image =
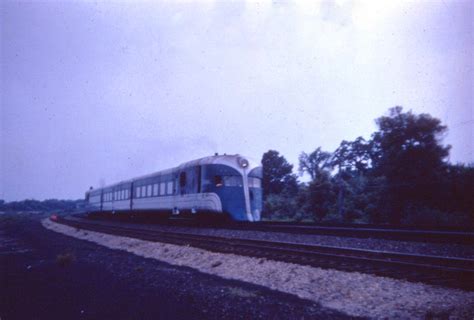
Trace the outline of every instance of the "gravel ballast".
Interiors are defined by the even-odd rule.
[[[197,248],[152,242],[82,230],[55,223],[48,220],[43,220],[43,226],[54,231],[102,245],[112,249],[124,250],[143,257],[155,259],[174,265],[190,267],[204,273],[266,287],[318,303],[325,307],[354,316],[377,318],[407,318],[448,317],[454,319],[471,319],[474,315],[474,292],[451,289],[351,272],[336,271],[249,257],[211,252]]]

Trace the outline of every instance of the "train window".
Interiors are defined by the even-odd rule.
[[[128,192],[130,191],[126,190],[125,191],[125,199],[128,199],[129,197]]]
[[[224,186],[231,187],[242,187],[243,185],[243,181],[241,176],[223,176],[223,182]]]
[[[167,183],[167,194],[172,194],[173,192],[173,182],[171,181]]]
[[[154,184],[153,187],[153,196],[157,196],[158,194],[158,186],[159,186],[158,184]]]
[[[139,198],[140,196],[140,187],[137,187],[136,190],[136,197]]]
[[[152,196],[152,185],[148,185],[147,188],[147,196]]]
[[[165,190],[166,186],[166,185],[163,181],[160,185],[160,195],[165,195],[166,189]]]
[[[217,174],[214,178],[214,182],[216,187],[222,187],[223,185],[223,181],[222,176],[218,175]]]
[[[254,177],[248,177],[248,183],[250,188],[261,188],[261,179]]]

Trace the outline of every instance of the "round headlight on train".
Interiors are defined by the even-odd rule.
[[[249,165],[249,164],[248,160],[247,160],[243,158],[239,158],[238,161],[239,165],[243,168],[247,168]]]

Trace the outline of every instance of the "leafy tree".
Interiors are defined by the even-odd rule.
[[[339,172],[344,171],[355,171],[360,173],[364,173],[369,168],[371,161],[371,157],[370,150],[371,146],[370,143],[363,138],[359,136],[355,141],[351,142],[343,140],[340,145],[335,151],[332,157],[331,162],[331,166],[337,168]]]
[[[284,191],[292,194],[296,194],[298,187],[297,177],[292,173],[293,165],[289,164],[283,156],[280,156],[278,151],[270,150],[268,152],[264,153],[262,158],[263,174],[262,186],[263,188],[264,196],[271,194],[279,194]]]
[[[334,185],[331,180],[330,174],[326,171],[322,171],[317,174],[315,179],[309,183],[308,188],[308,195],[307,199],[308,203],[308,208],[316,221],[321,221],[330,211],[333,204],[335,200],[335,194]]]
[[[442,146],[440,142],[442,136],[446,131],[447,127],[442,125],[439,119],[434,118],[427,114],[414,115],[411,111],[403,113],[400,106],[389,109],[389,115],[376,119],[379,130],[372,135],[372,162],[377,174],[386,177],[387,185],[387,191],[386,198],[391,217],[391,222],[397,224],[401,222],[403,209],[409,203],[426,201],[431,195],[436,187],[436,182],[441,173],[445,172],[445,159],[449,153],[450,146]]]
[[[323,170],[330,168],[330,161],[331,154],[328,152],[322,151],[320,146],[316,150],[309,154],[302,152],[299,157],[299,170],[300,174],[307,173],[309,174],[312,180],[315,180],[317,176],[323,172]]]
[[[338,148],[336,149],[331,158],[331,166],[338,171],[334,179],[337,191],[337,210],[338,214],[344,221],[348,222],[360,215],[358,209],[354,208],[355,197],[360,196],[360,192],[354,186],[362,181],[361,176],[368,170],[370,162],[370,143],[360,136],[355,141],[351,142],[343,140]],[[350,201],[346,204],[346,200]]]

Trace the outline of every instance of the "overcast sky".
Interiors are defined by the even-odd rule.
[[[297,167],[297,157],[303,151],[310,152],[319,146],[332,152],[343,139],[351,140],[361,135],[367,139],[376,128],[374,119],[385,114],[390,107],[400,105],[417,113],[425,112],[441,119],[450,128],[444,142],[452,145],[450,162],[473,162],[473,97],[474,77],[473,64],[474,28],[473,5],[471,1],[366,2],[350,1],[320,2],[239,1],[211,2],[180,2],[170,1],[150,3],[120,2],[19,2],[1,1],[1,51],[0,198],[9,201],[30,198],[81,198],[89,186],[97,186],[175,166],[180,163],[215,153],[238,153],[260,160],[263,153],[271,149],[277,150]]]

